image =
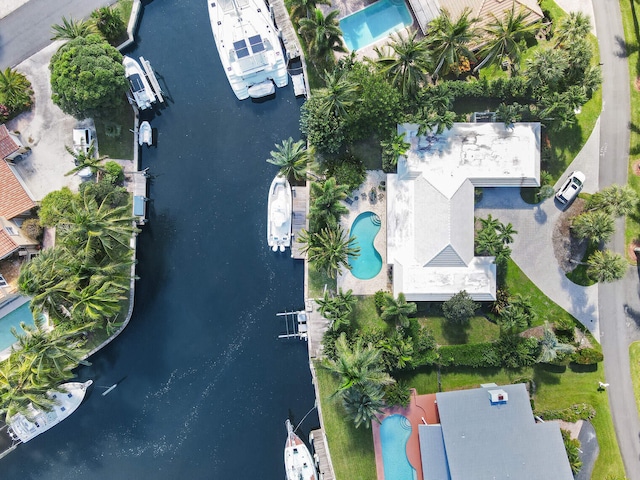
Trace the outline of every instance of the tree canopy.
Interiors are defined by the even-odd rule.
[[[80,117],[99,115],[121,102],[128,86],[122,63],[122,56],[119,51],[110,45],[99,34],[91,34],[85,37],[78,37],[61,46],[59,50],[53,56],[50,64],[52,95],[53,102],[59,106],[65,113]]]

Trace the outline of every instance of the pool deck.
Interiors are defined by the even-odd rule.
[[[390,291],[391,287],[386,260],[386,191],[378,188],[382,182],[386,182],[386,175],[382,170],[367,171],[367,177],[364,183],[348,197],[352,204],[344,203],[350,212],[342,217],[341,224],[345,231],[349,231],[353,222],[359,214],[370,211],[376,213],[381,221],[381,227],[374,241],[374,246],[381,256],[383,264],[379,273],[370,280],[361,280],[355,277],[346,269],[342,269],[337,279],[337,287],[345,291],[352,290],[354,295],[371,295],[380,290]],[[374,201],[370,201],[369,194],[373,188],[376,192],[377,197]]]
[[[412,431],[406,446],[407,458],[416,471],[416,478],[423,479],[418,430],[418,425],[423,424],[423,418],[429,424],[439,424],[440,420],[437,411],[435,394],[417,395],[416,389],[411,389],[411,397],[409,406],[405,408],[399,406],[384,409],[383,414],[378,416],[379,421],[382,422],[387,417],[394,414],[400,414],[406,417],[409,421],[412,427]],[[376,464],[377,480],[385,480],[380,433],[380,423],[372,422],[372,430]]]

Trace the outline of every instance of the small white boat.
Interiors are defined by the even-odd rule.
[[[286,247],[291,247],[291,232],[292,224],[291,220],[292,208],[292,196],[290,184],[286,178],[278,174],[272,181],[269,192],[268,207],[267,238],[268,244],[274,252],[280,250],[282,253]]]
[[[152,146],[153,140],[152,138],[153,134],[152,129],[148,121],[143,121],[140,125],[138,132],[138,142],[141,147],[144,143],[148,146]]]
[[[306,89],[304,77],[305,76],[301,73],[297,74],[292,74],[291,76],[294,88],[294,95],[297,97],[302,96],[306,96]]]
[[[77,382],[70,382],[59,385],[58,390],[49,392],[47,395],[57,403],[49,413],[35,408],[32,404],[29,405],[30,415],[30,420],[23,414],[16,414],[8,420],[8,432],[14,441],[25,443],[56,425],[72,414],[81,404],[88,388],[93,382],[89,380],[83,383]]]
[[[238,99],[259,98],[273,94],[275,90],[273,83],[279,88],[288,85],[288,77],[286,63],[277,29],[272,19],[271,13],[263,0],[211,0],[207,2],[212,32],[222,65],[229,82]]]
[[[138,62],[132,58],[124,55],[123,60],[123,65],[125,69],[125,77],[129,80],[131,93],[136,104],[139,109],[143,110],[151,108],[152,104],[156,102],[157,98],[147,79],[144,71]]]
[[[317,474],[313,460],[309,450],[302,440],[294,433],[291,422],[287,419],[285,423],[287,430],[287,439],[285,443],[284,456],[285,471],[287,480],[317,480]]]

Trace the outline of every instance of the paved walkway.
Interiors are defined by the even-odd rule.
[[[574,284],[568,280],[559,266],[554,254],[552,239],[553,230],[562,211],[553,197],[536,206],[527,204],[520,198],[520,188],[499,188],[485,188],[482,201],[478,203],[475,215],[483,218],[491,214],[503,223],[511,223],[518,232],[512,245],[512,258],[529,278],[551,299],[578,319],[599,340],[600,336],[598,310],[598,286],[582,287]],[[591,136],[581,151],[568,168],[568,172],[575,170],[582,170],[587,176],[584,188],[585,192],[593,193],[598,190],[599,134],[599,120]],[[556,183],[556,188],[565,180],[565,175]]]

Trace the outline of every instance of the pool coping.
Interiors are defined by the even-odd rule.
[[[19,295],[0,308],[0,320],[6,316],[21,307],[25,304],[30,302],[30,298],[25,296]],[[14,343],[4,349],[0,350],[0,361],[3,361],[9,357],[14,346],[18,342],[17,339]]]

